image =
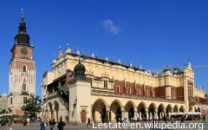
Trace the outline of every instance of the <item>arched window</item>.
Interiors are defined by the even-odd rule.
[[[10,104],[13,104],[13,98],[10,98]]]
[[[27,70],[26,65],[23,65],[22,70],[24,72],[28,71]]]
[[[27,90],[26,85],[27,84],[23,84],[22,89],[24,91],[26,91]]]

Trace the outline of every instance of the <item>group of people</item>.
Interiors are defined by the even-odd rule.
[[[41,119],[40,126],[40,130],[46,130],[47,125],[49,125],[50,129],[51,130],[55,130],[56,126],[56,122],[54,118],[48,121],[50,122],[47,123],[42,120]],[[59,122],[58,121],[57,129],[60,130],[64,130],[64,126],[66,125],[62,120],[61,118]]]
[[[2,118],[1,121],[1,130],[12,130],[12,120],[10,119]]]

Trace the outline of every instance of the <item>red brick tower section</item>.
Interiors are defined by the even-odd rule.
[[[23,115],[24,113],[21,109],[23,105],[25,105],[27,100],[30,96],[31,95],[35,95],[36,77],[35,61],[33,59],[33,47],[30,43],[30,38],[26,31],[26,24],[24,21],[24,17],[22,13],[22,18],[20,23],[19,26],[19,30],[15,37],[15,42],[11,50],[12,56],[10,62],[9,83],[9,96],[8,105],[10,109],[11,109],[13,114]]]

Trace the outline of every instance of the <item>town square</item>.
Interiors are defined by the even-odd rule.
[[[115,129],[162,130],[183,129],[204,130],[208,129],[208,63],[207,58],[208,50],[208,2],[189,0],[180,1],[174,0],[134,0],[130,1],[124,0],[80,0],[76,1],[72,0],[49,1],[31,0],[32,1],[21,0],[17,1],[0,1],[0,33],[2,37],[0,55],[2,57],[0,69],[0,130],[56,130],[95,129],[108,130]]]

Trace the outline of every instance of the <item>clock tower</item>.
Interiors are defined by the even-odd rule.
[[[9,80],[9,97],[8,104],[9,108],[11,108],[13,114],[17,114],[20,115],[24,114],[22,110],[21,109],[24,104],[26,104],[27,99],[32,95],[35,95],[36,85],[36,75],[35,62],[33,58],[33,48],[34,48],[30,43],[30,37],[26,31],[26,24],[24,20],[24,16],[22,12],[21,21],[19,25],[18,32],[15,37],[14,39],[15,41],[13,46],[11,50],[12,56],[10,61]]]

